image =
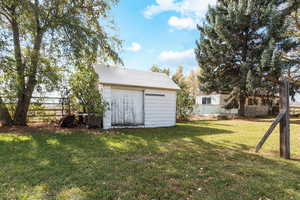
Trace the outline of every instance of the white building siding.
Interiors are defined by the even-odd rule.
[[[104,101],[108,103],[108,107],[105,112],[104,114],[103,121],[103,127],[104,129],[108,129],[111,128],[111,106],[110,108],[111,100],[111,86],[104,85],[103,87],[102,85],[102,93]]]
[[[143,91],[137,90],[130,90],[118,89],[112,88],[111,93],[112,91],[111,102],[111,107],[112,125],[143,125],[144,123],[144,99],[143,95],[144,95]]]
[[[238,109],[225,109],[224,106],[229,95],[225,94],[217,94],[215,95],[209,95],[197,96],[196,99],[196,104],[194,107],[193,114],[198,115],[234,115],[238,114]],[[258,100],[258,105],[248,105],[248,103],[249,99],[247,99],[245,107],[245,115],[249,117],[261,116],[265,116],[268,115],[269,111],[269,106],[264,105],[263,106],[260,98],[256,98],[257,102]],[[211,98],[211,104],[202,104],[202,99],[205,98]]]
[[[109,104],[109,108],[105,112],[103,120],[103,128],[105,129],[116,128],[112,124],[112,111],[115,110],[111,107],[116,104],[113,104],[112,97],[116,91],[124,90],[121,93],[128,91],[128,95],[132,93],[131,91],[143,91],[144,96],[143,97],[143,110],[144,124],[135,127],[167,127],[176,125],[176,91],[170,90],[149,89],[145,88],[129,87],[122,87],[108,86],[104,85],[102,88],[103,96],[104,100]]]
[[[209,95],[205,96],[197,96],[196,99],[196,104],[202,104],[202,99],[205,98],[211,98],[211,104],[214,105],[219,105],[221,103],[220,96],[222,95]]]
[[[145,109],[145,127],[161,127],[174,126],[176,123],[176,92],[174,91],[162,90],[156,90],[146,89],[144,93]]]
[[[214,105],[196,104],[194,107],[193,114],[198,115],[230,115],[234,115],[238,113],[238,109],[226,109],[222,106],[224,105]]]

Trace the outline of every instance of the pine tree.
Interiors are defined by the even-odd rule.
[[[206,22],[197,28],[200,32],[200,38],[196,43],[195,53],[201,72],[199,79],[201,83],[201,90],[208,93],[215,92],[226,92],[230,93],[227,103],[239,102],[239,115],[243,116],[245,113],[245,101],[248,96],[259,95],[274,95],[276,87],[273,83],[267,82],[264,77],[268,76],[278,80],[282,72],[286,66],[281,60],[283,53],[288,51],[295,46],[291,38],[287,37],[285,33],[287,28],[286,23],[286,17],[298,6],[297,2],[289,4],[285,1],[279,0],[238,0],[219,1],[215,7],[210,7],[206,16]]]
[[[290,69],[288,69],[288,77],[293,80],[299,81],[300,77],[299,78],[300,70],[300,46],[298,46],[290,52],[284,56],[284,59],[290,63],[291,65]],[[287,31],[288,36],[293,37],[299,44],[300,42],[300,9],[299,7],[298,11],[294,12],[290,15],[288,19],[289,24],[288,33]]]

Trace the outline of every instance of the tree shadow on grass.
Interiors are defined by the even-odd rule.
[[[208,135],[223,134],[231,134],[234,132],[229,130],[217,128],[213,128],[206,126],[206,123],[202,123],[202,121],[201,120],[201,124],[192,123],[184,124],[180,124],[174,127],[158,128],[135,129],[126,129],[122,130],[126,135],[130,135],[138,137],[141,137],[148,140],[156,139],[163,140],[174,140],[182,138],[197,137]]]
[[[187,124],[172,128],[119,130],[113,134],[105,134],[101,136],[93,136],[80,132],[48,133],[38,133],[15,136],[16,135],[0,135],[0,199],[142,199],[241,199],[245,200],[250,199],[299,199],[299,192],[300,188],[298,178],[300,171],[299,165],[294,162],[266,158],[245,152],[243,147],[230,148],[220,144],[213,144],[202,140],[200,136],[211,134],[232,134],[232,132],[220,129],[213,129],[202,126],[195,126]]]
[[[270,123],[270,125],[273,123],[276,117],[275,115],[273,118],[255,118],[247,119],[246,121],[254,122],[269,123]],[[291,118],[290,120],[290,124],[294,124],[299,125],[300,123],[300,122],[299,118]]]

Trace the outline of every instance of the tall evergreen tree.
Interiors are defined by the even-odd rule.
[[[291,80],[300,82],[299,81],[300,79],[300,46],[298,46],[290,52],[284,56],[284,59],[291,64],[287,71],[287,75]],[[300,5],[299,8],[296,12],[294,12],[288,17],[289,26],[287,34],[291,37],[293,37],[300,45]]]
[[[274,95],[275,91],[275,85],[264,80],[266,76],[271,77],[278,80],[285,66],[281,60],[283,53],[288,51],[295,46],[292,39],[285,34],[287,27],[285,22],[287,17],[298,5],[298,1],[291,1],[291,3],[281,0],[224,0],[220,0],[215,7],[210,7],[206,16],[206,22],[198,28],[200,32],[200,38],[196,43],[195,53],[201,72],[199,79],[201,83],[200,88],[206,92],[226,92],[231,93],[227,103],[238,102],[239,106],[239,115],[243,116],[245,113],[245,104],[247,96],[260,95]]]

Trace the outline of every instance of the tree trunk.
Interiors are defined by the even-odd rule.
[[[19,125],[26,125],[27,119],[27,115],[29,108],[33,92],[37,83],[36,78],[37,69],[39,61],[41,42],[42,44],[42,39],[43,35],[41,31],[36,37],[35,39],[33,55],[32,53],[31,58],[30,68],[27,86],[23,93],[19,98],[18,96],[18,101],[16,110],[14,118],[14,124]]]
[[[26,89],[25,84],[25,76],[24,71],[25,73],[25,67],[22,61],[22,55],[20,43],[20,36],[19,25],[17,21],[17,19],[13,18],[12,22],[11,20],[11,25],[13,34],[14,50],[14,54],[16,62],[17,77],[16,75],[17,94],[16,95],[18,100],[15,114],[14,118],[13,123],[19,125],[26,125],[26,116],[24,117],[25,113],[27,116],[27,112],[24,109],[27,102],[25,98],[26,95],[25,90]]]
[[[18,100],[14,117],[14,124],[16,125],[20,125],[25,126],[27,122],[27,115],[31,101],[32,95],[34,90],[37,83],[36,77],[38,65],[39,64],[40,50],[43,36],[43,32],[38,25],[36,31],[37,33],[35,37],[33,51],[31,55],[31,58],[29,66],[28,80],[26,86],[19,90],[17,97],[18,97]],[[24,70],[23,72],[23,77],[24,75]]]
[[[245,116],[245,110],[246,98],[244,96],[240,96],[239,101],[239,106],[238,115],[241,116]]]
[[[16,107],[16,111],[14,117],[14,122],[12,122],[16,125],[26,126],[27,122],[27,115],[29,108],[32,95],[32,92],[28,91],[25,92],[27,93],[18,98],[17,106]]]
[[[1,97],[0,98],[0,121],[2,121],[3,125],[11,125],[12,123],[12,119],[10,114]]]
[[[24,74],[25,70],[22,60],[22,55],[20,41],[20,36],[19,25],[16,19],[14,17],[12,21],[11,20],[11,25],[13,34],[14,50],[14,55],[16,62],[16,66],[17,74],[16,78],[17,88],[17,96],[18,98],[21,97],[25,89],[25,78]]]

